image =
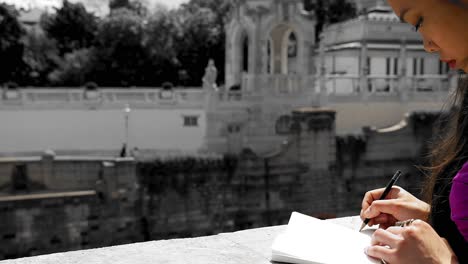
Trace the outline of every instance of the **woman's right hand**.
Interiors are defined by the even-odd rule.
[[[430,211],[430,206],[426,203],[420,200],[402,188],[394,185],[385,200],[378,200],[384,191],[384,188],[370,191],[366,193],[362,202],[362,208],[360,216],[363,220],[367,218],[371,219],[368,225],[370,226],[378,224],[382,228],[387,228],[394,225],[398,221],[402,221],[410,219],[419,219],[427,221]]]

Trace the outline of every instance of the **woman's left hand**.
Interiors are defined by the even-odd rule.
[[[457,259],[446,240],[440,237],[428,223],[420,220],[415,220],[412,224],[406,227],[389,227],[387,230],[381,229],[376,230],[372,237],[371,246],[366,249],[366,254],[372,257],[383,260],[387,263],[397,263],[401,264],[410,263],[412,264],[417,263],[458,263]]]

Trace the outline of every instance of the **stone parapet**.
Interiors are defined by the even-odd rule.
[[[66,264],[70,263],[85,263],[92,264],[96,263],[129,264],[157,263],[176,264],[182,263],[205,264],[234,263],[270,264],[271,246],[276,236],[284,230],[286,226],[275,226],[271,227],[241,231],[232,233],[224,233],[213,236],[195,238],[155,241],[112,247],[54,254],[13,260],[0,261],[1,264],[35,264],[58,263]],[[333,219],[328,221],[354,229],[358,228],[361,222],[358,216],[345,218]]]
[[[43,88],[6,90],[0,100],[0,109],[100,109],[121,109],[124,104],[131,104],[132,108],[150,109],[157,108],[171,108],[176,107],[181,109],[186,108],[193,108],[202,109],[205,102],[205,92],[201,88],[183,89],[176,89],[168,91],[156,88],[152,89],[144,89],[140,88],[136,89],[109,88],[89,91],[81,89],[63,87],[51,89]]]

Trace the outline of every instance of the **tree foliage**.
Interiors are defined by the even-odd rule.
[[[149,81],[154,84],[159,85],[167,81],[181,84],[180,78],[179,78],[180,64],[176,50],[174,47],[177,45],[177,41],[182,38],[182,29],[175,18],[174,11],[163,10],[162,12],[155,12],[146,25],[146,38],[144,42],[150,59],[150,66],[153,73]]]
[[[58,54],[58,50],[55,41],[47,37],[42,30],[32,30],[24,37],[25,49],[23,58],[29,69],[29,75],[24,77],[29,84],[38,86],[43,85],[48,85],[49,83],[48,74],[56,68],[61,59]]]
[[[96,55],[99,59],[95,66],[93,73],[93,78],[101,85],[108,86],[117,85],[123,86],[136,85],[144,85],[147,74],[145,71],[148,61],[148,54],[144,46],[144,27],[142,17],[130,10],[123,8],[117,10],[102,22],[99,28],[97,36]]]
[[[0,83],[19,79],[25,69],[25,64],[22,58],[23,56],[24,46],[21,40],[25,32],[18,20],[18,13],[14,8],[6,4],[0,3],[0,76]]]
[[[190,69],[190,84],[199,86],[201,78],[204,74],[204,70],[210,58],[214,59],[218,70],[218,82],[223,83],[224,79],[225,39],[225,20],[232,8],[232,1],[226,0],[192,0],[187,3],[182,5],[179,12],[179,16],[185,20],[183,31],[184,41],[178,52],[181,63],[185,67],[181,70]],[[195,73],[193,69],[199,69]]]
[[[181,69],[187,71],[189,75],[189,84],[196,86],[200,86],[204,70],[208,62],[208,60],[216,55],[217,50],[214,48],[219,41],[220,33],[217,28],[213,26],[215,17],[213,12],[210,9],[204,8],[192,11],[186,10],[179,11],[181,19],[180,23],[182,30],[182,34],[178,36],[175,47]]]
[[[306,10],[314,12],[315,16],[317,20],[316,29],[316,39],[318,42],[320,34],[325,26],[329,24],[341,22],[351,18],[355,17],[357,13],[356,9],[355,4],[347,0],[304,0],[304,5]]]
[[[124,8],[132,11],[136,13],[141,16],[145,16],[148,14],[148,10],[141,0],[129,1],[131,0],[111,0],[109,3],[109,7],[112,13],[117,10],[120,9]]]
[[[55,13],[44,17],[41,24],[45,34],[27,30],[26,34],[17,20],[18,13],[11,7],[0,3],[0,82],[13,81],[41,86],[50,84],[68,86],[82,85],[87,82],[95,82],[100,86],[148,86],[152,87],[161,86],[165,81],[177,85],[200,87],[205,68],[210,58],[214,59],[218,72],[218,84],[224,83],[225,37],[225,23],[234,1],[228,0],[191,0],[174,10],[169,10],[160,6],[150,9],[148,0],[111,0],[109,4],[111,11],[109,15],[100,19],[87,12],[82,3],[74,3],[64,0],[62,7],[57,9]],[[346,0],[304,0],[306,8],[315,14],[317,21],[317,39],[324,26],[354,17],[357,13],[354,4]]]
[[[89,70],[91,65],[91,61],[93,57],[93,53],[94,49],[84,49],[76,50],[67,54],[57,62],[57,67],[47,76],[52,85],[69,86],[79,86],[83,85],[86,81],[89,74]]]
[[[85,7],[80,3],[72,3],[64,0],[61,8],[57,10],[55,14],[45,17],[42,21],[42,25],[48,36],[56,41],[60,54],[60,55],[80,49],[87,48],[93,45],[95,39],[98,26],[97,18],[92,14],[86,11]]]

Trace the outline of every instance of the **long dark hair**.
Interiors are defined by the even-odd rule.
[[[437,181],[440,177],[454,177],[454,171],[445,171],[451,168],[454,164],[458,164],[468,158],[468,79],[465,74],[461,74],[458,87],[449,101],[450,109],[441,115],[435,129],[435,136],[429,155],[430,166],[425,168],[429,175],[426,181],[423,191],[423,199],[431,205],[434,188]]]

